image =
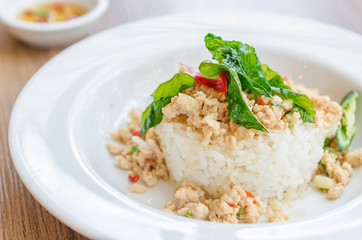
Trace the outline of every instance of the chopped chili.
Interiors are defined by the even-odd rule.
[[[135,172],[130,172],[128,176],[129,180],[134,183],[135,183],[139,180],[140,176]]]
[[[152,165],[154,162],[150,159],[146,159],[146,162]]]
[[[265,103],[263,99],[259,99],[257,102],[258,105],[265,105]]]
[[[139,152],[138,145],[135,145],[131,147],[130,152],[132,154],[136,153],[134,152]]]
[[[248,198],[249,197],[253,199],[253,204],[256,204],[256,200],[254,196],[249,192],[245,190],[245,192]]]
[[[229,206],[233,208],[239,208],[239,206],[232,203],[228,203]]]
[[[224,93],[227,91],[227,84],[226,77],[228,73],[227,71],[223,71],[219,73],[219,77],[215,78],[207,78],[201,74],[198,70],[198,69],[182,64],[182,65],[186,67],[192,77],[194,77],[195,81],[199,84],[212,88],[217,91]]]
[[[136,130],[135,132],[134,130],[133,136],[137,136],[141,138],[142,138],[141,134],[141,130]]]
[[[338,143],[337,142],[336,138],[333,138],[331,141],[330,145],[331,147],[336,146],[337,146]]]

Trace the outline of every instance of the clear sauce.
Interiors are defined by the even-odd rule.
[[[31,22],[40,22],[44,23],[51,22],[58,22],[70,20],[76,18],[85,14],[88,12],[86,8],[77,4],[68,2],[53,2],[51,3],[43,3],[32,6],[25,9],[20,12],[18,16],[18,19]]]

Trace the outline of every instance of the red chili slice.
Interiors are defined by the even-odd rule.
[[[196,82],[200,84],[214,89],[217,91],[224,93],[227,91],[227,86],[226,77],[228,73],[229,72],[225,71],[219,73],[219,77],[215,78],[207,78],[200,73],[197,69],[183,64],[180,64],[185,67],[186,67],[190,74],[190,75],[194,77]]]
[[[219,75],[219,76],[223,83],[223,87],[221,92],[225,93],[227,90],[227,84],[226,77],[228,74],[228,72],[226,71],[222,71],[224,72],[220,72]]]
[[[228,203],[229,206],[233,208],[239,208],[239,206],[232,203]]]
[[[214,89],[217,91],[224,93],[227,91],[226,80],[226,75],[229,73],[227,72],[221,72],[220,71],[219,76],[220,77],[212,79],[204,77],[201,73],[199,73],[194,77],[196,82],[198,83]]]
[[[150,164],[151,166],[154,162],[150,159],[146,159],[146,162]]]
[[[130,172],[128,176],[129,180],[134,183],[135,183],[139,180],[140,176],[135,172]]]
[[[142,138],[141,134],[141,130],[136,130],[133,134],[133,136],[137,136],[141,138]]]
[[[249,197],[253,199],[253,204],[256,204],[256,200],[254,196],[249,192],[245,190],[244,190],[248,198]]]
[[[329,145],[333,146],[337,146],[338,143],[337,142],[336,138],[334,138],[331,140],[331,144]]]
[[[265,103],[263,99],[259,99],[257,102],[258,105],[265,105]]]

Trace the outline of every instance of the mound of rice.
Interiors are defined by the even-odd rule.
[[[232,151],[228,145],[220,146],[212,145],[202,146],[203,135],[196,131],[187,131],[187,126],[183,123],[163,121],[156,129],[171,178],[180,183],[185,180],[191,181],[201,186],[213,196],[217,197],[229,191],[234,185],[238,185],[262,199],[276,198],[282,199],[285,191],[295,192],[297,188],[309,182],[317,167],[323,153],[323,145],[326,133],[300,121],[299,123],[283,131],[271,131],[268,135],[260,134],[251,139],[237,141],[238,151]]]

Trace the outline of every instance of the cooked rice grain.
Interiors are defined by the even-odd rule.
[[[237,141],[238,150],[234,150],[228,145],[212,145],[202,146],[203,135],[195,131],[188,131],[187,126],[181,123],[163,121],[156,129],[171,177],[178,183],[188,180],[201,186],[212,196],[217,197],[229,191],[233,186],[238,185],[264,200],[274,197],[282,199],[286,191],[296,192],[298,187],[310,181],[313,174],[323,153],[323,144],[326,133],[301,121],[292,127],[282,131],[271,131],[268,135],[260,134],[251,139]]]

